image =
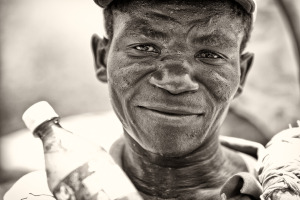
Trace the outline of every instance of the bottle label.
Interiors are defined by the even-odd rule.
[[[127,195],[136,193],[138,197],[139,196],[137,191],[126,175],[112,160],[109,156],[101,155],[84,164],[73,171],[67,176],[53,189],[53,193],[55,197],[59,200],[96,200],[100,197],[101,200],[120,199],[127,196]]]

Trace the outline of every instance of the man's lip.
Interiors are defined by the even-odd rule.
[[[184,116],[191,115],[202,115],[205,113],[190,111],[185,109],[179,108],[173,108],[163,107],[147,106],[137,106],[144,109],[146,109],[157,112],[164,114],[172,115],[176,115],[180,116],[180,115]]]

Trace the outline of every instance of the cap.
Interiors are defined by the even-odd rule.
[[[250,14],[252,15],[253,21],[255,20],[257,11],[257,5],[256,0],[234,0],[238,3]],[[104,8],[110,4],[113,0],[94,0],[96,4],[103,8]]]
[[[28,129],[33,132],[37,127],[43,123],[52,119],[55,118],[59,117],[58,115],[47,101],[41,101],[34,104],[25,111],[22,117],[23,120]]]

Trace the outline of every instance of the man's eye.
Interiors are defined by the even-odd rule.
[[[221,59],[223,58],[219,55],[215,53],[211,52],[203,52],[199,53],[197,57],[200,58],[215,59]]]
[[[151,52],[158,53],[157,49],[151,45],[137,45],[139,46],[135,46],[134,48],[140,51]]]
[[[197,55],[196,53],[195,57],[197,60],[207,64],[216,65],[221,65],[225,64],[228,60],[228,59],[225,55],[212,51],[206,50],[202,50],[204,51],[200,51]]]

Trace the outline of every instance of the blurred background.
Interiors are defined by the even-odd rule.
[[[103,34],[102,11],[93,1],[79,0],[28,0],[24,1],[10,0],[0,0],[0,10],[0,115],[0,200],[5,191],[21,176],[30,171],[43,168],[41,144],[26,130],[21,118],[24,111],[35,102],[42,100],[48,101],[62,117],[65,124],[72,131],[85,132],[88,128],[89,136],[93,138],[93,133],[103,130],[121,129],[111,110],[106,85],[97,81],[94,72],[93,59],[90,46],[90,38],[93,33]],[[287,128],[289,123],[294,123],[299,118],[299,94],[298,65],[297,61],[299,57],[290,29],[275,0],[258,0],[258,14],[250,43],[247,50],[255,53],[254,65],[251,70],[243,93],[233,104],[222,130],[223,135],[238,136],[242,134],[244,138],[260,142],[264,145],[275,133]],[[300,1],[292,0],[296,9],[300,12]],[[114,136],[106,139],[113,140]]]

